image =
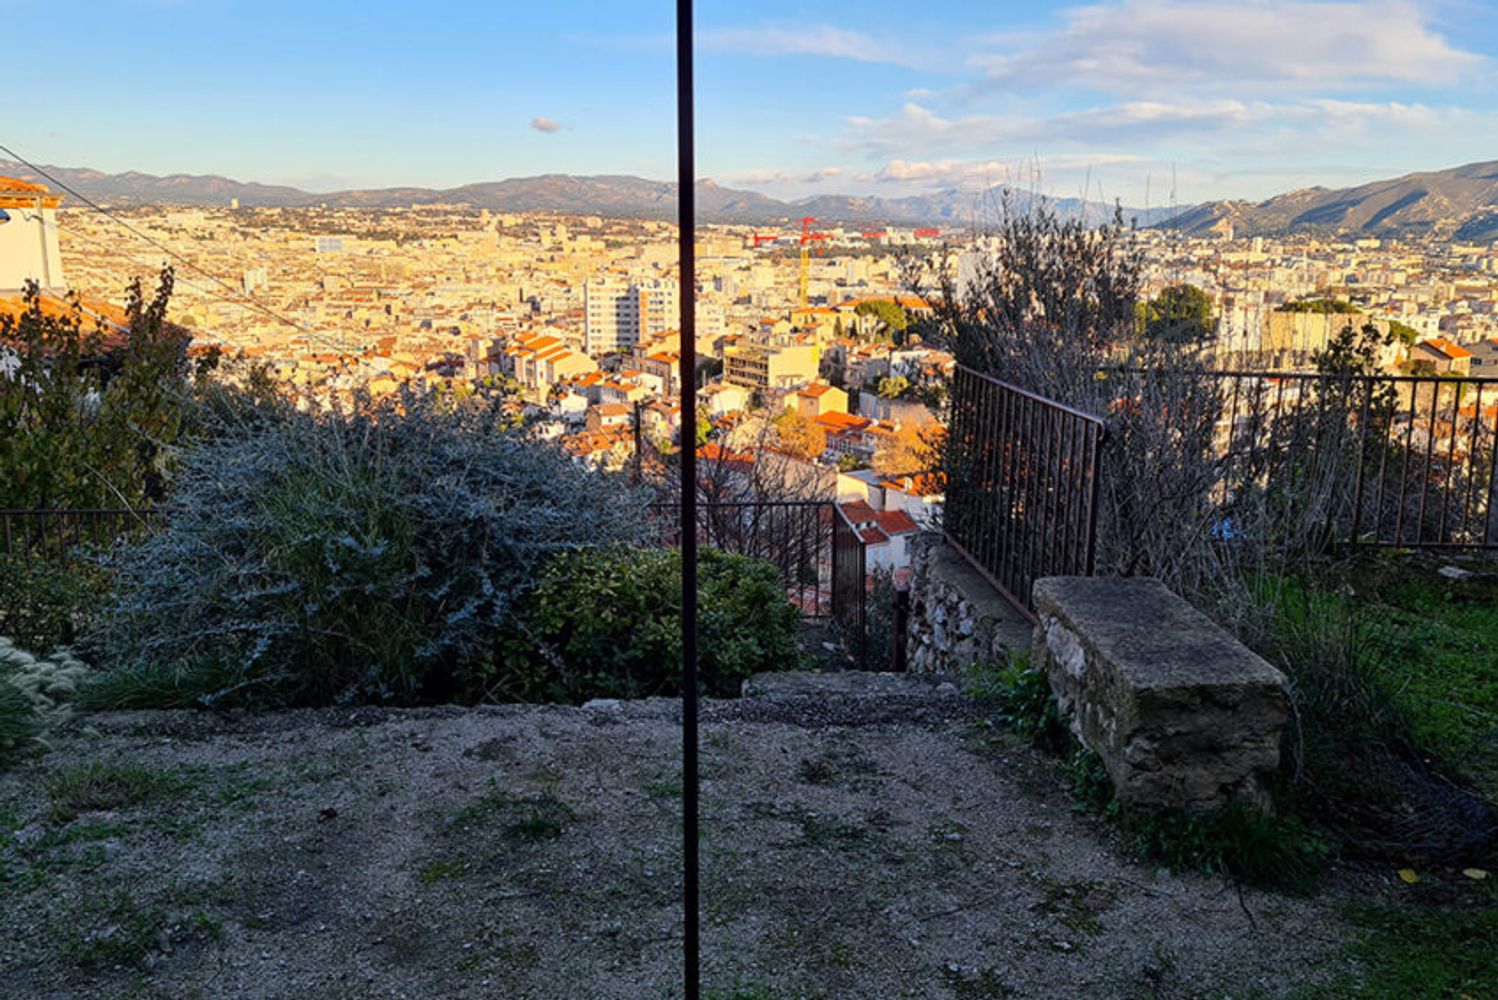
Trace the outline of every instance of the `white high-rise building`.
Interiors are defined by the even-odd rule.
[[[585,323],[584,351],[591,356],[629,350],[640,341],[679,327],[680,322],[676,283],[654,279],[648,282],[625,284],[603,280],[587,282],[584,291]]]

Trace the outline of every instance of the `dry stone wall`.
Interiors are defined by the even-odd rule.
[[[959,674],[975,663],[1001,663],[1009,653],[1029,649],[1031,627],[993,587],[936,533],[927,533],[913,542],[910,613],[907,632],[907,669],[913,673]]]

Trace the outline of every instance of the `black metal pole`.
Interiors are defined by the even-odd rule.
[[[700,995],[698,694],[697,685],[697,538],[695,272],[695,202],[693,42],[693,0],[677,0],[676,38],[677,76],[679,299],[680,316],[679,389],[681,400],[680,460],[681,464],[682,648],[682,757],[683,821],[684,993],[686,1000],[698,1000]]]

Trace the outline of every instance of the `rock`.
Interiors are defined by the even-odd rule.
[[[605,712],[619,712],[622,708],[620,700],[612,698],[597,698],[585,702],[582,707],[586,710]]]

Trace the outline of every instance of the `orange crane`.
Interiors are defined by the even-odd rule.
[[[764,243],[775,243],[779,238],[779,234],[761,234],[754,231],[751,235],[752,244],[753,248],[757,248]]]
[[[829,239],[832,234],[825,232],[813,232],[810,225],[818,220],[814,217],[803,217],[800,242],[799,297],[801,309],[805,309],[809,303],[809,262],[812,243]]]

